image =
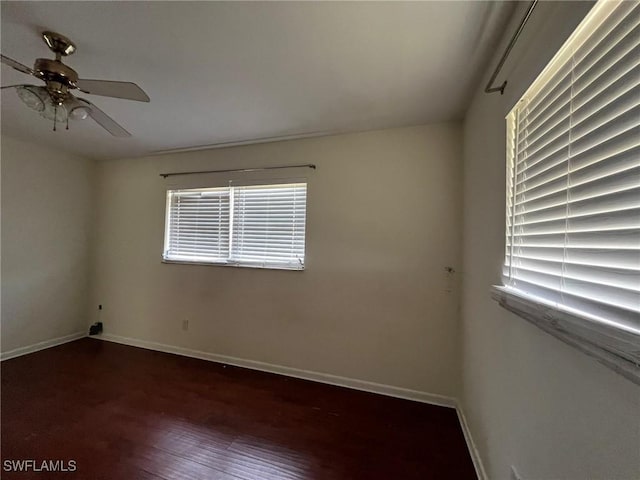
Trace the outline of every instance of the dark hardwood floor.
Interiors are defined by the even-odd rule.
[[[76,461],[75,473],[22,473],[2,472],[2,479],[78,479],[141,480],[153,479],[262,480],[348,480],[476,479],[474,469],[454,410],[306,381],[90,339],[84,339],[1,363],[1,461],[21,459]]]

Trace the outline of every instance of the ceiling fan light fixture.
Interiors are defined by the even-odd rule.
[[[45,88],[41,87],[24,86],[20,86],[16,88],[17,95],[23,103],[32,110],[42,113],[46,107],[47,100],[51,101]],[[44,90],[44,96],[42,93],[40,90]]]
[[[26,105],[31,109],[38,112],[43,117],[49,120],[54,120],[57,122],[65,122],[68,116],[68,112],[64,105],[57,105],[53,100],[45,87],[21,86],[16,89],[19,97],[23,102]]]

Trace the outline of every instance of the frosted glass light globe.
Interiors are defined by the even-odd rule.
[[[54,120],[57,122],[66,122],[68,114],[66,108],[62,105],[56,105],[51,101],[45,103],[45,107],[40,115],[49,120]]]
[[[89,109],[86,107],[80,106],[72,109],[69,113],[69,118],[73,120],[83,120],[87,118],[89,114]]]
[[[45,102],[48,97],[48,93],[44,92],[47,97],[43,97],[41,92],[38,87],[22,86],[16,88],[16,91],[21,101],[31,109],[42,113],[45,109]]]

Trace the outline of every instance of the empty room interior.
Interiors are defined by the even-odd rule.
[[[633,0],[563,1],[460,1],[409,2],[1,1],[1,164],[0,479],[160,480],[640,480],[640,2]]]

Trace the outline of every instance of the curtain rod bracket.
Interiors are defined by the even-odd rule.
[[[505,80],[501,86],[488,88],[485,91],[485,93],[491,93],[498,92],[498,90],[502,96],[503,94],[507,84],[507,80],[506,82]]]

